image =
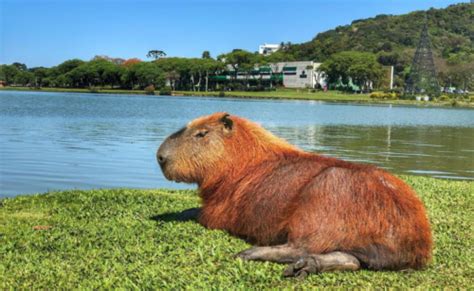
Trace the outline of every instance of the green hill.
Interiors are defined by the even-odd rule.
[[[474,54],[474,4],[456,4],[443,9],[431,9],[427,11],[418,11],[403,15],[379,15],[373,18],[353,21],[350,25],[340,26],[319,34],[312,40],[308,42],[292,46],[288,51],[297,58],[322,61],[332,54],[338,52],[352,50],[379,53],[412,51],[416,46],[426,15],[432,44],[437,56],[447,59],[459,54]]]
[[[426,21],[434,54],[434,58],[440,85],[472,88],[472,75],[468,73],[474,71],[474,4],[465,3],[454,5],[441,9],[431,9],[427,11],[417,11],[402,15],[378,15],[372,18],[355,20],[349,25],[339,26],[334,29],[320,33],[313,39],[307,43],[285,45],[283,50],[270,57],[275,60],[311,60],[323,62],[332,54],[344,51],[363,51],[377,54],[377,60],[383,65],[395,65],[395,85],[402,86],[409,70],[422,28]]]

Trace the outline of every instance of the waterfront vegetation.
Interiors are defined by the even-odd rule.
[[[206,229],[194,221],[177,221],[177,212],[200,205],[195,191],[121,189],[75,190],[9,198],[0,201],[0,289],[20,288],[30,289],[65,288],[94,289],[98,288],[213,289],[312,288],[316,287],[405,288],[471,288],[474,275],[472,246],[474,242],[472,231],[474,196],[474,183],[467,181],[453,181],[411,176],[401,176],[404,180],[414,187],[425,204],[432,224],[434,239],[434,259],[429,267],[421,271],[382,272],[366,271],[313,275],[304,280],[282,278],[281,274],[285,266],[271,263],[245,262],[233,258],[234,254],[250,246],[246,243],[222,231]]]

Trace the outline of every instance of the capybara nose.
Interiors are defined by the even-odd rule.
[[[157,156],[158,163],[162,166],[166,163],[166,159],[163,155],[159,154]]]

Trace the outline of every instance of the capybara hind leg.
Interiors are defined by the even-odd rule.
[[[237,254],[236,257],[246,260],[268,261],[280,263],[291,263],[295,262],[300,258],[306,254],[304,250],[292,247],[286,244],[283,245],[273,246],[253,247],[249,249],[243,251]]]
[[[312,254],[301,258],[293,264],[290,264],[284,272],[284,277],[304,277],[310,273],[315,273],[335,271],[343,271],[347,270],[354,271],[360,269],[360,263],[358,259],[352,255],[347,253],[341,252],[333,252],[325,254]]]

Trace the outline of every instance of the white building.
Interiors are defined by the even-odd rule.
[[[259,54],[266,55],[268,55],[279,50],[281,47],[281,45],[279,44],[266,44],[266,43],[264,44],[259,46]]]
[[[235,76],[231,74],[219,77],[228,80],[235,78],[238,80],[280,80],[285,88],[323,88],[326,84],[326,80],[323,75],[318,69],[321,64],[311,61],[297,61],[293,62],[284,62],[272,63],[268,65],[260,67],[256,66],[252,73],[240,72]],[[227,65],[227,71],[231,72],[235,71],[231,65]]]
[[[323,87],[327,84],[323,77],[322,73],[317,70],[321,64],[311,61],[296,61],[294,62],[282,62],[270,65],[273,66],[277,66],[274,71],[281,72],[283,75],[283,86],[287,88],[310,88]]]

